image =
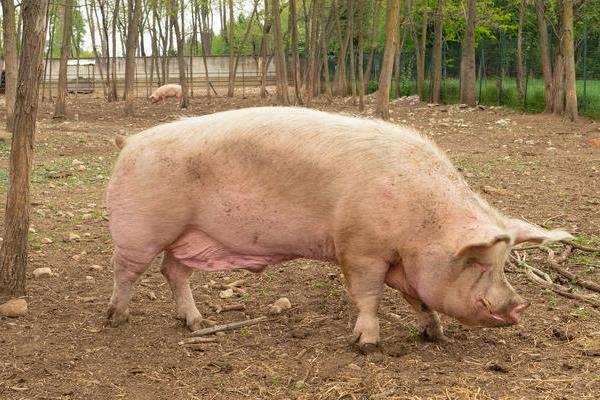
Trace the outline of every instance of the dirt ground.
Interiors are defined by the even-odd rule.
[[[152,107],[140,99],[136,118],[122,118],[122,104],[82,97],[69,100],[69,120],[62,122],[52,120],[52,104],[41,103],[34,161],[30,267],[28,271],[28,316],[16,319],[0,318],[0,399],[417,399],[600,399],[600,312],[588,304],[565,298],[530,282],[520,268],[507,266],[507,278],[532,304],[520,326],[498,329],[468,328],[449,318],[442,318],[451,343],[438,344],[421,341],[413,313],[398,293],[387,288],[380,311],[383,345],[381,354],[360,355],[349,343],[354,311],[347,300],[339,270],[335,265],[299,260],[272,267],[258,276],[244,271],[193,275],[192,288],[202,315],[221,324],[269,314],[269,319],[255,326],[229,331],[212,342],[192,348],[177,344],[190,333],[176,320],[170,290],[155,264],[137,285],[132,301],[130,323],[116,329],[104,327],[106,306],[112,289],[111,248],[104,204],[104,191],[117,150],[112,143],[114,133],[129,135],[165,121],[229,109],[273,104],[273,98],[263,100],[252,94],[247,98],[192,99],[189,111],[179,112],[174,101]],[[580,236],[581,244],[600,246],[600,148],[591,147],[590,139],[600,138],[600,124],[586,119],[574,124],[544,115],[524,115],[502,108],[471,109],[454,106],[432,106],[406,98],[391,105],[393,122],[420,128],[447,152],[472,186],[505,213],[550,227],[562,227]],[[600,282],[600,254],[575,251],[568,261],[568,269],[591,281]],[[8,139],[0,140],[0,193],[4,210],[9,147]],[[315,105],[319,109],[361,115],[349,100],[330,104],[321,99]],[[225,300],[218,297],[223,285],[242,278],[244,293]],[[292,309],[270,317],[268,306],[282,296],[290,298]],[[548,271],[544,252],[528,251],[529,264]],[[38,267],[50,267],[55,276],[35,279],[31,272]],[[246,310],[217,313],[217,307],[235,303],[243,304]],[[372,99],[363,116],[372,115]]]

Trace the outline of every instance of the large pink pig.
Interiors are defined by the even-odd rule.
[[[192,270],[217,271],[244,268],[258,273],[270,264],[301,257],[338,263],[343,270],[348,292],[359,311],[353,335],[363,351],[379,343],[378,307],[385,283],[400,291],[417,313],[426,338],[445,339],[436,310],[469,325],[500,326],[515,324],[528,304],[515,292],[505,278],[503,267],[512,246],[525,241],[540,242],[571,238],[565,231],[548,231],[525,222],[503,216],[473,192],[447,158],[431,141],[409,129],[380,121],[353,118],[306,109],[277,107],[234,110],[165,124],[117,142],[122,147],[107,192],[111,234],[114,240],[114,289],[107,316],[114,327],[128,319],[128,305],[133,284],[158,254],[164,252],[162,271],[174,294],[178,314],[192,331],[200,326],[201,318],[188,283]]]
[[[161,86],[154,91],[149,97],[153,104],[161,100],[164,104],[165,99],[171,97],[176,97],[181,103],[182,95],[183,97],[181,85],[177,84],[166,84]]]

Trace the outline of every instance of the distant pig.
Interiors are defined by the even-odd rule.
[[[348,292],[359,311],[353,334],[361,350],[367,351],[380,341],[377,312],[385,284],[399,290],[418,315],[425,338],[443,341],[444,337],[437,311],[454,317],[464,324],[494,327],[516,324],[528,303],[516,294],[504,275],[504,266],[512,246],[527,241],[538,243],[572,238],[566,231],[549,231],[523,221],[505,217],[472,191],[442,151],[425,137],[409,129],[381,121],[354,118],[306,109],[273,107],[240,109],[164,124],[118,142],[121,148],[107,192],[110,231],[114,241],[114,289],[107,314],[113,327],[127,321],[131,287],[158,254],[163,253],[162,270],[173,292],[178,314],[192,331],[200,327],[201,316],[195,305],[188,280],[193,270],[223,271],[241,268],[260,273],[268,265],[300,257],[337,263],[343,271]]]
[[[162,100],[163,104],[166,98],[175,97],[181,102],[182,96],[182,87],[178,84],[167,84],[162,86],[161,86],[154,91],[148,98],[153,102],[151,103],[155,103]]]

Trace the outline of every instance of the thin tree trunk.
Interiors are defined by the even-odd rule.
[[[48,45],[45,57],[44,71],[43,76],[42,98],[42,102],[46,101],[45,100],[45,88],[48,82],[49,86],[51,86],[51,76],[48,76],[47,71],[48,71],[49,61],[50,56],[53,46],[53,38],[54,40],[53,34],[55,23],[56,17],[56,13],[49,11],[49,15],[52,14],[52,16],[49,20],[48,27]],[[52,100],[50,95],[49,100],[50,101]],[[47,9],[50,10],[50,7]]]
[[[354,0],[349,0],[348,3],[349,14],[348,21],[348,29],[350,38],[349,45],[350,69],[351,102],[354,105],[356,105],[356,98],[357,94],[356,89],[356,66],[354,50],[354,21],[355,17]]]
[[[320,0],[313,0],[311,6],[310,29],[307,69],[306,68],[304,91],[305,93],[306,105],[310,107],[313,95],[314,79],[316,75],[315,72],[318,62],[317,58],[318,38],[318,19],[320,7]]]
[[[430,101],[433,103],[440,103],[441,97],[442,60],[443,25],[444,10],[445,0],[438,0],[436,9],[434,25],[434,41],[432,55],[432,80]]]
[[[135,55],[137,48],[138,40],[139,24],[141,16],[142,7],[141,6],[141,0],[134,0],[133,9],[131,12],[131,19],[129,22],[128,27],[126,51],[125,92],[125,97],[124,114],[131,117],[134,113],[134,103],[135,97],[134,88],[135,80],[136,62]]]
[[[67,85],[67,70],[68,66],[67,63],[69,55],[71,37],[72,33],[72,21],[73,5],[72,0],[64,0],[64,4],[63,31],[61,52],[59,72],[59,76],[57,94],[53,118],[61,119],[65,118]]]
[[[228,0],[229,12],[229,27],[228,31],[229,59],[229,75],[228,88],[227,97],[233,97],[234,93],[234,86],[235,82],[234,71],[234,25],[233,4],[233,0]]]
[[[468,4],[466,16],[466,27],[461,49],[462,53],[461,60],[460,97],[460,102],[474,107],[476,103],[476,76],[475,53],[475,40],[476,10],[476,0],[468,0]]]
[[[358,19],[359,23],[358,34],[358,77],[359,81],[358,84],[359,106],[359,111],[364,111],[364,96],[365,92],[364,73],[363,65],[364,61],[364,10],[365,4],[361,0],[358,7]]]
[[[377,98],[375,115],[385,120],[389,119],[389,97],[396,45],[400,5],[400,0],[390,0],[387,17],[386,30],[386,38],[383,61],[379,81],[379,88]]]
[[[373,20],[372,25],[370,37],[370,48],[365,75],[365,84],[366,86],[371,78],[371,74],[373,69],[373,65],[375,52],[377,45],[377,38],[379,18],[382,0],[375,0]]]
[[[9,180],[4,222],[4,240],[0,247],[0,296],[20,296],[25,294],[25,276],[27,265],[29,217],[30,207],[30,184],[39,90],[43,69],[43,56],[48,0],[24,0],[21,4],[23,19],[23,42],[18,79],[18,90],[15,103],[14,132],[10,155]]]
[[[209,36],[204,34],[205,30],[209,31],[205,24],[209,23],[204,16],[204,12],[201,8],[201,12],[199,22],[199,28],[201,32],[202,57],[204,68],[205,76],[206,94],[209,104],[211,100],[211,90],[209,76],[208,72],[207,57],[207,48],[211,44],[205,42]],[[201,6],[204,7],[204,5]]]
[[[338,59],[336,71],[336,95],[344,97],[347,93],[346,61],[350,38],[350,31],[347,26],[344,38],[342,40],[341,32],[340,13],[337,7],[333,10],[336,12],[336,24],[340,41],[340,45],[338,53]],[[349,9],[347,9],[348,14],[347,19],[351,18]],[[353,0],[348,0],[350,5]]]
[[[254,8],[249,18],[247,27],[241,42],[240,43],[239,49],[235,52],[235,56],[232,71],[229,76],[229,85],[233,88],[234,84],[237,74],[238,67],[241,54],[249,36],[249,35],[255,15],[257,14],[257,8],[260,0],[255,0]],[[232,91],[232,97],[233,95],[233,90]]]
[[[3,15],[3,34],[5,65],[5,91],[6,113],[7,120],[5,129],[9,132],[13,132],[14,126],[14,120],[18,67],[16,22],[15,17],[15,8],[13,0],[1,0]]]
[[[417,27],[413,18],[411,25],[412,25],[413,39],[415,46],[416,70],[417,80],[416,78],[417,93],[420,99],[424,101],[424,91],[425,69],[425,56],[428,19],[429,13],[427,9],[424,9],[422,14],[421,25],[421,31],[419,37],[417,34]]]
[[[287,65],[286,55],[284,51],[281,27],[280,18],[280,11],[279,0],[272,0],[273,29],[274,35],[275,58],[277,75],[277,97],[280,104],[285,105],[289,105],[287,73]]]
[[[268,39],[272,24],[271,20],[269,18],[269,8],[268,0],[264,0],[264,5],[265,19],[262,39],[261,40],[261,50],[260,48],[261,56],[260,55],[261,63],[261,85],[260,94],[261,98],[266,98],[267,94],[266,85],[268,69],[267,53]]]
[[[545,86],[545,91],[544,95],[545,99],[545,113],[551,113],[553,108],[553,97],[554,89],[552,65],[550,59],[550,53],[547,26],[544,13],[545,7],[543,0],[536,0],[536,14],[539,38],[539,44],[541,63]]]
[[[525,86],[525,75],[523,57],[523,31],[525,19],[526,4],[526,0],[520,0],[518,23],[517,39],[516,58],[516,83],[519,100],[521,104],[524,102]]]
[[[109,101],[117,101],[118,99],[117,85],[116,66],[116,35],[119,17],[118,11],[119,9],[120,0],[116,0],[113,14],[112,25],[112,71],[111,88],[109,97]]]
[[[577,104],[576,85],[575,57],[574,52],[573,12],[573,0],[564,0],[563,3],[563,41],[562,39],[565,68],[565,90],[566,94],[565,109],[565,114],[568,119],[572,121],[576,120],[578,116]]]
[[[182,98],[180,102],[180,108],[185,109],[189,106],[188,89],[186,73],[186,67],[184,55],[184,38],[180,31],[179,22],[177,16],[177,0],[170,0],[171,4],[171,19],[175,33],[175,36],[177,44],[177,55],[179,74],[179,82],[182,89]]]
[[[100,77],[100,81],[104,81],[103,74],[102,62],[99,55],[96,43],[95,32],[95,28],[96,29],[93,16],[91,10],[95,5],[93,0],[88,6],[88,1],[86,0],[84,4],[85,9],[89,27],[90,27],[90,35],[92,44],[92,48],[94,55],[96,63],[98,66]],[[103,93],[105,97],[107,95],[106,88],[103,84]]]
[[[326,96],[329,101],[332,101],[333,94],[332,92],[330,76],[329,69],[329,64],[328,41],[326,33],[327,32],[327,28],[325,24],[322,24],[321,34],[319,39],[321,46],[322,63],[323,79],[325,87],[324,91]]]
[[[295,0],[290,0],[289,3],[290,15],[291,41],[293,60],[293,71],[294,83],[295,95],[296,103],[302,105],[303,101],[301,94],[301,88],[300,65],[298,49],[298,34],[297,30],[296,9],[296,4]]]

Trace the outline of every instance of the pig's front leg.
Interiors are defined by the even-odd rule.
[[[165,252],[161,268],[161,273],[166,277],[171,289],[176,303],[177,313],[177,317],[185,322],[186,326],[192,331],[201,329],[202,317],[195,304],[190,286],[189,279],[193,271],[192,269],[182,264],[168,252]]]
[[[358,317],[353,332],[354,341],[358,344],[359,350],[364,354],[372,352],[377,349],[380,340],[379,331],[379,323],[377,315],[378,308],[383,290],[384,281],[387,269],[387,264],[382,261],[364,257],[345,257],[341,264],[345,279],[346,287],[349,294],[356,306],[358,311]]]
[[[451,341],[444,334],[439,316],[435,311],[430,309],[427,305],[419,300],[409,296],[403,293],[404,298],[406,299],[415,311],[421,328],[421,336],[423,340],[432,341],[447,342]]]

